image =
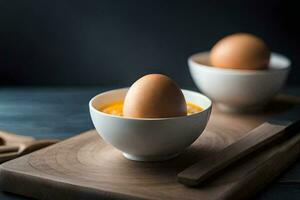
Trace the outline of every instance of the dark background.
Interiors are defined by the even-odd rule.
[[[251,32],[263,38],[272,50],[288,56],[292,61],[292,71],[288,81],[288,85],[300,85],[300,53],[299,10],[297,5],[291,1],[268,0],[224,1],[205,0],[191,1],[183,1],[109,0],[71,1],[63,0],[56,1],[30,0],[0,0],[0,85],[30,85],[43,86],[104,85],[127,86],[140,76],[147,73],[163,73],[168,75],[184,87],[193,85],[188,70],[186,60],[189,55],[196,52],[209,50],[215,42],[225,35],[237,32]]]

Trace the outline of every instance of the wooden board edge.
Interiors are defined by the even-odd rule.
[[[72,199],[76,200],[85,199],[97,199],[101,198],[110,199],[120,199],[121,197],[127,199],[138,199],[135,197],[128,195],[111,192],[103,191],[102,190],[79,186],[72,184],[44,178],[40,176],[35,176],[27,174],[25,170],[24,171],[15,169],[11,169],[11,166],[16,166],[20,162],[27,162],[28,157],[33,154],[39,151],[46,150],[49,148],[55,148],[55,146],[70,140],[72,140],[83,135],[90,134],[95,131],[95,129],[91,129],[78,134],[61,141],[55,144],[31,153],[3,163],[0,166],[0,187],[2,191],[13,193],[29,197],[41,199]],[[43,190],[31,190],[38,185]],[[58,191],[54,195],[50,190],[53,189],[52,191]],[[18,187],[14,186],[18,185]]]
[[[28,197],[40,199],[51,200],[55,199],[60,200],[70,199],[75,200],[90,199],[88,200],[106,199],[110,199],[114,200],[121,199],[132,199],[141,200],[142,198],[135,197],[130,195],[107,191],[86,187],[79,186],[73,184],[50,179],[48,177],[47,179],[37,176],[35,176],[12,170],[6,168],[6,166],[0,165],[0,186],[1,190],[6,192],[13,193],[21,195]],[[32,188],[39,188],[39,190],[35,190]],[[50,191],[57,191],[54,193]]]

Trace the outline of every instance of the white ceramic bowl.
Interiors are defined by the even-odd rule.
[[[91,117],[94,125],[98,133],[105,141],[121,151],[126,158],[139,161],[159,161],[173,158],[194,142],[201,134],[205,128],[211,112],[211,108],[212,104],[209,98],[197,92],[182,90],[186,101],[195,103],[205,109],[201,112],[186,116],[169,118],[128,118],[111,115],[101,112],[97,108],[112,102],[123,100],[127,92],[128,88],[124,88],[101,93],[90,100],[89,105]]]
[[[209,66],[209,53],[207,52],[200,53],[195,54],[188,58],[188,63],[190,72],[193,79],[198,88],[215,102],[222,109],[228,111],[245,111],[260,108],[280,90],[286,81],[290,67],[290,60],[282,55],[276,53],[272,53],[268,70],[246,70],[228,69],[213,67]]]

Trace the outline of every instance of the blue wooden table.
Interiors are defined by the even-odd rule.
[[[0,129],[18,134],[27,135],[42,139],[53,138],[64,139],[89,129],[93,128],[88,109],[88,102],[90,98],[101,92],[113,88],[111,87],[101,87],[53,88],[29,88],[0,88]],[[300,200],[300,159],[298,162],[260,194],[256,197],[259,199],[273,200],[277,199]],[[5,199],[10,200],[27,199],[20,196],[1,192],[0,195],[0,200]],[[288,93],[300,96],[300,88],[288,89]]]

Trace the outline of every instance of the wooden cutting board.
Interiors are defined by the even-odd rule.
[[[280,102],[276,102],[268,106],[272,112],[266,111],[262,114],[250,114],[246,115],[238,114],[225,114],[214,109],[207,128],[194,144],[176,158],[169,161],[148,163],[131,161],[124,158],[121,153],[103,141],[94,130],[83,133],[59,143],[1,165],[0,178],[0,183],[3,190],[40,199],[99,199],[103,198],[118,199],[202,199],[210,200],[221,199],[244,199],[252,196],[295,160],[295,157],[281,155],[288,150],[293,154],[300,150],[299,144],[294,144],[290,141],[275,144],[255,155],[243,160],[204,185],[197,188],[188,188],[178,183],[175,176],[182,170],[201,159],[205,158],[217,151],[221,151],[226,146],[236,141],[249,131],[263,122],[265,118],[273,114],[275,109],[278,113],[289,108],[290,105]],[[279,168],[273,163],[267,162],[277,154],[276,161],[286,163]]]

